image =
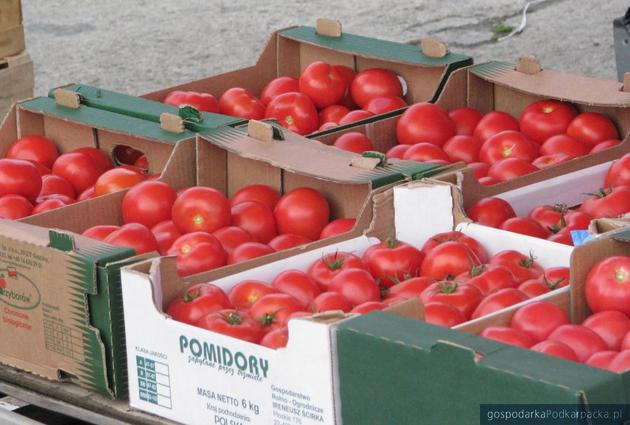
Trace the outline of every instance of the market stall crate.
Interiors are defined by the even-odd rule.
[[[14,103],[20,100],[32,97],[34,84],[33,63],[27,52],[24,51],[18,54],[0,59],[0,117],[4,117]]]
[[[25,50],[24,29],[22,23],[22,15],[21,0],[2,0],[0,3],[0,59],[16,55]]]

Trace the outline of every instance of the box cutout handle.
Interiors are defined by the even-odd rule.
[[[316,30],[317,34],[324,36],[338,38],[342,36],[342,29],[341,22],[337,20],[322,18],[318,18],[316,21]]]
[[[524,56],[519,58],[516,65],[516,71],[526,74],[532,75],[538,73],[542,71],[542,67],[540,62],[538,58],[532,55],[527,55],[529,56]]]
[[[177,133],[175,134],[183,133],[185,129],[184,122],[183,118],[177,115],[168,113],[162,113],[160,116],[160,126],[162,130],[172,133]]]
[[[250,120],[248,123],[248,136],[254,139],[264,142],[271,142],[274,140],[284,140],[284,137],[280,129],[268,123],[256,120]]]
[[[420,46],[422,52],[425,56],[435,58],[440,58],[445,57],[448,53],[448,45],[447,43],[431,37],[425,37],[421,39]]]
[[[622,91],[625,92],[630,92],[630,72],[625,72],[624,75],[623,80],[623,84]]]
[[[55,100],[58,105],[74,109],[79,109],[81,102],[81,97],[79,93],[65,89],[59,88],[54,91],[54,96]]]

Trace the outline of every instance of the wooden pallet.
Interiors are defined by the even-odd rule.
[[[33,63],[27,52],[25,51],[17,55],[0,59],[0,122],[13,103],[19,100],[29,98],[33,96],[34,77],[33,70]]]

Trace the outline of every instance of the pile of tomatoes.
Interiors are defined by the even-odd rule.
[[[193,286],[170,303],[166,312],[176,320],[274,348],[285,345],[287,340],[287,323],[292,318],[327,311],[336,310],[361,314],[382,309],[415,297],[424,304],[425,320],[430,323],[450,327],[509,306],[569,284],[569,270],[563,266],[545,270],[532,258],[510,250],[503,251],[490,258],[479,242],[459,232],[454,231],[435,235],[420,250],[404,242],[390,240],[373,245],[367,249],[361,257],[348,252],[335,252],[324,255],[310,266],[306,272],[293,269],[282,271],[270,282],[255,280],[245,280],[238,283],[226,294],[219,288],[209,283]]]
[[[101,150],[91,147],[78,148],[71,152],[60,155],[57,147],[53,141],[40,135],[27,135],[14,142],[9,148],[5,158],[0,159],[0,219],[18,219],[65,206],[70,204],[130,187],[148,178],[146,171],[149,165],[146,157],[140,152],[128,147],[120,152],[120,165],[115,168],[112,159]]]
[[[492,326],[484,329],[480,335],[492,339],[523,348],[527,348],[572,361],[581,362],[591,366],[618,372],[630,371],[630,291],[630,256],[613,256],[596,263],[591,269],[586,279],[585,286],[586,301],[593,313],[579,325],[571,324],[565,311],[555,304],[545,301],[532,302],[518,309],[511,320],[510,326]]]
[[[207,271],[229,264],[233,264],[349,231],[354,225],[355,219],[343,218],[330,221],[330,207],[324,196],[317,190],[305,187],[294,189],[281,196],[273,189],[265,185],[252,185],[242,188],[229,200],[219,191],[208,187],[196,186],[185,189],[177,193],[168,183],[157,181],[145,181],[131,188],[124,196],[121,204],[122,226],[110,225],[97,225],[83,232],[84,236],[116,245],[133,248],[137,254],[158,251],[163,255],[177,255],[177,272],[183,276]]]
[[[587,199],[577,208],[571,209],[562,204],[539,206],[531,210],[527,217],[517,217],[511,205],[501,198],[491,197],[481,199],[469,207],[466,212],[469,218],[481,224],[569,245],[573,245],[571,231],[588,229],[591,219],[600,218],[613,218],[623,216],[630,212],[630,154],[626,154],[611,165],[605,177],[602,188]]]
[[[200,110],[249,119],[275,118],[283,126],[299,134],[304,135],[357,121],[371,116],[406,107],[407,103],[403,99],[403,86],[398,76],[389,70],[378,68],[364,70],[357,73],[349,67],[341,65],[333,65],[317,60],[306,67],[298,79],[283,75],[266,84],[259,98],[245,89],[238,87],[231,88],[222,94],[218,101],[212,94],[192,92],[175,91],[168,94],[163,102],[176,106],[190,105]]]
[[[396,125],[397,144],[385,153],[389,158],[393,158],[445,164],[463,161],[474,169],[476,178],[484,185],[491,185],[582,156],[608,148],[620,143],[619,134],[613,122],[602,114],[590,112],[580,113],[569,103],[552,100],[542,100],[533,103],[525,108],[518,121],[508,113],[497,111],[483,114],[472,108],[460,108],[447,112],[438,105],[427,103],[418,103],[411,106],[402,114]],[[365,150],[374,150],[373,142],[360,132],[349,132],[339,137],[333,144],[339,148],[359,153]]]

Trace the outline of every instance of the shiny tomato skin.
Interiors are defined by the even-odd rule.
[[[448,159],[452,162],[462,161],[468,164],[478,162],[479,160],[479,153],[482,145],[481,141],[472,136],[464,135],[456,135],[447,140],[443,147],[444,152],[448,155]]]
[[[211,234],[221,243],[221,244],[228,255],[234,251],[239,246],[244,243],[253,241],[253,237],[245,230],[236,226],[228,226],[217,230]]]
[[[26,161],[28,162],[35,166],[41,178],[45,175],[48,175],[52,173],[51,169],[37,162],[31,161]]]
[[[547,301],[536,301],[519,308],[513,316],[510,323],[511,327],[527,333],[531,337],[537,342],[545,340],[559,327],[570,323],[568,315],[562,308],[557,305]]]
[[[507,344],[523,348],[530,348],[536,343],[529,335],[516,329],[504,326],[489,326],[480,333],[480,336]]]
[[[480,161],[492,164],[507,158],[518,158],[530,162],[534,160],[538,155],[539,146],[517,131],[506,130],[490,137],[483,142],[479,152],[479,157]]]
[[[453,278],[461,273],[466,272],[475,266],[480,264],[479,258],[467,245],[461,242],[452,241],[454,242],[446,242],[439,245],[432,249],[425,257],[421,269],[421,275],[434,277],[438,279],[444,279]]]
[[[373,98],[365,105],[364,109],[377,115],[404,108],[408,105],[402,98],[394,96],[385,96]]]
[[[95,190],[95,196],[100,196],[122,190],[130,188],[143,181],[146,178],[141,174],[131,170],[119,167],[107,171],[99,176],[94,186]]]
[[[607,345],[608,349],[617,351],[621,350],[621,345],[624,338],[630,331],[630,318],[621,312],[612,310],[601,311],[590,316],[581,324],[591,329],[601,337]]]
[[[206,93],[202,93],[191,91],[184,91],[176,90],[167,94],[164,100],[164,103],[178,107],[178,108],[187,105],[192,106],[198,110],[213,113],[219,113],[219,105],[216,99],[213,95]]]
[[[547,293],[551,291],[551,288],[547,287],[541,279],[529,279],[519,284],[517,288],[531,298],[539,296]]]
[[[484,141],[488,139],[492,136],[506,130],[519,131],[519,126],[517,121],[510,114],[499,111],[494,111],[484,115],[475,128],[473,135],[479,140]]]
[[[33,206],[30,201],[21,195],[9,194],[0,197],[0,219],[16,220],[31,215],[33,212]]]
[[[630,349],[630,333],[628,334],[626,334],[626,335],[622,341],[621,346],[621,350],[625,350]]]
[[[122,226],[108,235],[105,239],[104,242],[120,246],[132,248],[134,249],[137,255],[158,250],[159,248],[154,236],[146,226],[138,223],[130,223]]]
[[[596,352],[607,350],[607,346],[603,339],[592,330],[584,326],[580,325],[565,324],[558,327],[549,335],[547,339],[564,343],[573,349],[580,362],[585,361]]]
[[[500,198],[492,197],[487,198],[482,198],[470,206],[466,211],[467,216],[478,223],[492,227],[498,228],[507,220],[517,216],[511,205],[506,201]]]
[[[467,164],[467,167],[472,169],[474,174],[474,177],[478,180],[487,176],[487,174],[490,168],[490,165],[482,162],[473,162]]]
[[[528,217],[515,217],[507,220],[503,223],[500,228],[507,231],[544,239],[545,239],[552,234],[548,229],[544,227],[538,222]]]
[[[414,247],[404,242],[391,240],[373,245],[366,250],[363,255],[363,260],[366,265],[368,270],[379,282],[379,286],[388,288],[399,282],[411,277],[415,277],[419,275],[424,258],[424,254]]]
[[[281,293],[265,294],[253,304],[249,311],[251,317],[263,325],[263,328],[271,329],[284,326],[288,323],[289,317],[292,313],[305,310],[300,302],[293,297],[289,295]]]
[[[606,175],[604,186],[607,187],[624,186],[622,185],[630,186],[630,153],[623,156],[614,162],[609,169]]]
[[[363,269],[367,268],[366,264],[362,260],[362,259],[350,253],[339,251],[335,251],[335,252],[324,255],[310,266],[308,273],[320,287],[324,291],[328,291],[333,278],[344,270],[356,268]]]
[[[406,299],[414,297],[418,297],[419,298],[423,291],[429,287],[432,284],[436,282],[435,278],[425,276],[415,277],[407,279],[388,288],[387,293],[387,299],[398,298]]]
[[[589,366],[608,370],[612,361],[616,358],[620,351],[608,350],[597,352],[590,356],[584,363]]]
[[[386,153],[386,157],[390,159],[403,159],[403,157],[405,153],[412,145],[398,144],[400,145],[396,145],[389,149]]]
[[[501,182],[513,179],[539,170],[537,167],[525,160],[518,158],[507,158],[496,162],[491,166],[488,172],[488,176],[492,177]]]
[[[260,342],[264,335],[264,331],[261,325],[247,313],[231,309],[227,309],[211,313],[200,318],[195,324],[195,326],[224,335],[256,344]]]
[[[535,351],[556,357],[571,361],[578,362],[577,356],[571,347],[565,344],[557,341],[552,341],[547,340],[539,342],[530,348],[533,351]]]
[[[165,312],[174,320],[184,323],[195,324],[199,319],[208,314],[224,309],[233,308],[225,292],[221,288],[209,283],[199,283],[186,288],[182,293],[169,302]]]
[[[113,162],[107,154],[101,150],[93,147],[83,147],[75,149],[71,153],[81,153],[91,158],[99,173],[99,175],[108,170],[112,169],[114,166]],[[113,151],[116,153],[124,151],[124,149],[122,150],[117,148]],[[136,149],[128,148],[133,151],[141,154],[141,152],[134,150]],[[123,159],[125,159],[125,154],[121,154]]]
[[[574,158],[569,155],[562,153],[556,153],[558,154],[543,155],[536,158],[531,163],[534,167],[538,169],[542,169],[550,167],[561,163],[569,161]]]
[[[236,87],[229,89],[222,94],[219,100],[219,109],[220,113],[246,119],[254,119],[259,120],[265,118],[265,104],[258,99],[244,88]]]
[[[490,265],[502,265],[510,269],[518,283],[522,283],[526,280],[539,278],[543,275],[544,271],[542,267],[535,261],[535,258],[531,252],[529,257],[514,250],[504,250],[494,255],[489,262]]]
[[[561,221],[563,217],[567,212],[567,206],[562,204],[557,204],[555,205],[542,205],[532,209],[528,215],[528,217],[537,222],[545,228],[551,231],[559,231],[561,227]]]
[[[193,232],[191,233],[183,234],[175,240],[167,252],[167,255],[184,255],[189,253],[195,245],[202,243],[208,243],[213,245],[218,248],[222,248],[220,242],[212,235],[206,232]]]
[[[353,309],[350,303],[344,296],[337,292],[327,291],[328,292],[323,292],[315,299],[311,308],[315,313],[327,311],[332,311],[339,310],[345,312],[349,312]]]
[[[472,136],[477,125],[483,116],[480,112],[473,108],[465,107],[453,109],[449,112],[449,116],[455,125],[457,135]]]
[[[495,312],[524,301],[528,299],[527,295],[515,288],[502,288],[504,289],[499,289],[492,293],[487,295],[479,304],[472,313],[471,319],[475,319]]]
[[[203,243],[198,243],[191,247],[190,251],[185,254],[177,255],[176,262],[177,273],[182,277],[207,271],[226,265],[227,255],[223,248],[213,243]]]
[[[478,179],[478,182],[483,186],[489,186],[494,185],[499,183],[501,182],[497,179],[493,177],[489,176],[485,176]]]
[[[99,176],[104,172],[91,157],[86,154],[76,152],[63,154],[54,162],[52,169],[52,173],[63,177],[71,183],[76,192],[80,193],[92,186],[94,186]]]
[[[585,295],[588,306],[595,313],[608,310],[616,310],[630,316],[630,256],[615,255],[604,259],[592,266],[587,276],[585,283]]]
[[[336,69],[342,76],[345,80],[348,88],[343,98],[339,103],[344,106],[351,110],[359,108],[358,107],[352,98],[350,90],[351,85],[357,73],[351,68],[347,66],[343,65],[333,65]]]
[[[429,143],[418,143],[411,146],[403,155],[403,159],[416,161],[420,162],[442,161],[450,162],[450,158],[439,146]]]
[[[299,83],[297,79],[292,77],[286,76],[281,76],[270,81],[263,89],[261,93],[260,99],[264,105],[268,105],[273,99],[281,94],[292,92],[299,92]]]
[[[266,118],[276,118],[281,125],[301,135],[305,135],[315,132],[319,126],[318,114],[315,106],[309,97],[302,93],[292,92],[280,95],[273,99],[267,106],[264,116]]]
[[[584,201],[578,210],[593,218],[618,217],[630,212],[630,185],[626,186],[617,186],[613,188],[603,189]]]
[[[288,330],[286,326],[280,328],[274,329],[264,335],[260,341],[260,345],[272,349],[277,349],[286,347],[288,340]]]
[[[320,234],[319,239],[324,239],[339,235],[351,231],[354,227],[356,223],[356,219],[352,218],[340,218],[332,221],[325,226],[322,230]]]
[[[512,288],[516,288],[518,284],[511,271],[506,267],[498,265],[484,267],[486,268],[479,274],[470,278],[466,283],[477,287],[484,296],[486,296],[500,289]],[[461,280],[458,276],[456,279]]]
[[[287,234],[283,234],[275,237],[267,244],[275,251],[280,251],[307,244],[313,241],[301,235]]]
[[[610,139],[593,146],[589,153],[596,153],[613,147],[621,143],[622,142],[618,139]]]
[[[362,108],[365,108],[368,103],[375,98],[388,96],[403,97],[403,91],[402,85],[396,74],[388,70],[379,68],[372,68],[360,72],[356,74],[350,86],[350,91],[353,101]]]
[[[143,224],[148,227],[152,227],[163,221],[170,220],[173,206],[177,198],[177,193],[171,186],[164,182],[156,181],[146,181],[138,184],[133,187],[124,195],[121,206],[122,217],[125,223],[129,223],[134,222]]]
[[[551,137],[565,133],[572,120],[577,116],[577,112],[571,104],[549,99],[534,102],[526,107],[521,114],[519,123],[520,129],[524,134],[535,142],[541,144]]]
[[[334,104],[327,107],[320,111],[318,116],[320,123],[326,123],[330,122],[338,124],[341,119],[350,112],[350,109],[342,105]]]
[[[571,137],[564,134],[559,134],[549,138],[542,143],[540,150],[540,155],[549,155],[561,153],[568,155],[572,158],[575,158],[589,154],[592,147]]]
[[[12,194],[20,195],[26,198],[30,201],[34,201],[40,193],[42,185],[42,179],[36,167],[31,163],[27,161],[16,159],[0,159],[0,196]]]
[[[329,290],[340,293],[349,301],[352,307],[355,307],[366,302],[373,301],[381,301],[381,296],[379,287],[375,280],[368,271],[361,269],[348,269],[342,271],[333,278],[329,286]]]
[[[271,247],[265,244],[258,242],[247,242],[240,245],[232,251],[232,252],[228,257],[227,264],[234,264],[242,262],[276,252]]]
[[[571,122],[566,130],[566,134],[588,145],[593,146],[605,141],[612,139],[619,139],[619,134],[613,122],[606,116],[598,113],[590,112],[585,112],[576,116]]]
[[[309,97],[317,108],[321,109],[334,104],[341,100],[344,96],[348,88],[346,80],[342,75],[334,66],[322,61],[315,61],[308,65],[301,74],[299,80],[299,91]]]
[[[625,350],[620,352],[613,358],[608,367],[608,370],[613,371],[611,372],[621,373],[625,372],[630,369],[630,350]]]
[[[237,310],[249,310],[253,304],[263,296],[277,292],[276,290],[264,282],[250,279],[242,281],[235,285],[228,293],[229,300]]]
[[[237,191],[231,198],[230,203],[232,207],[242,202],[249,201],[255,201],[265,205],[272,210],[280,199],[279,193],[274,189],[269,186],[261,184],[252,184],[244,187]]]
[[[468,319],[479,304],[483,298],[481,292],[474,286],[463,283],[459,283],[456,281],[439,281],[430,285],[421,295],[421,299],[424,305],[430,302],[444,302],[457,308]]]
[[[338,125],[344,125],[356,122],[374,116],[373,113],[366,110],[352,110],[342,117],[339,121]]]
[[[236,205],[231,208],[231,223],[236,226],[246,230],[256,242],[267,243],[277,235],[276,225],[273,213],[270,208],[265,205],[255,201],[245,201]]]
[[[81,192],[77,198],[77,201],[83,201],[89,199],[91,199],[95,197],[94,190],[94,186],[92,186]]]
[[[413,145],[417,143],[429,143],[442,147],[451,137],[455,136],[455,125],[444,110],[438,105],[427,103],[416,103],[408,108],[401,116],[396,125],[396,131],[397,139],[400,144],[404,144]]]
[[[318,129],[318,132],[323,132],[337,127],[338,125],[337,123],[333,122],[324,122],[323,125],[322,123]]]
[[[427,255],[436,247],[445,242],[460,242],[467,246],[476,256],[477,259],[482,263],[486,263],[489,257],[484,247],[475,239],[464,234],[464,233],[457,231],[450,231],[437,234],[434,235],[425,242],[421,249],[424,254]]]
[[[158,244],[160,255],[167,255],[167,253],[173,244],[181,235],[181,234],[177,228],[171,220],[167,220],[156,224],[151,228],[151,232],[152,232]]]
[[[371,312],[371,311],[382,310],[388,307],[387,305],[382,302],[378,301],[369,301],[358,305],[351,310],[351,313],[364,314]]]
[[[172,219],[175,224],[182,233],[186,233],[198,231],[212,232],[226,226],[230,225],[231,220],[230,207],[229,202],[222,193],[212,188],[196,186],[186,189],[179,194],[172,207]]]
[[[36,205],[33,209],[31,213],[33,215],[59,208],[69,205],[74,202],[67,202],[67,200],[63,200],[59,198],[54,198],[50,198],[44,199]]]
[[[275,207],[273,213],[276,221],[277,229],[279,234],[289,233],[304,236],[312,240],[316,240],[325,226],[329,223],[330,211],[330,207],[327,201],[321,193],[315,189],[305,187],[301,187],[292,190],[283,195]]]
[[[424,318],[425,322],[438,326],[450,328],[459,324],[464,323],[467,319],[461,311],[452,305],[441,302],[429,302],[424,305]]]
[[[74,188],[65,178],[52,174],[47,174],[42,177],[42,187],[39,193],[39,197],[48,195],[55,194],[65,195],[70,197],[75,198],[77,194]]]
[[[343,150],[360,154],[365,151],[369,151],[374,150],[373,142],[365,135],[363,133],[352,131],[353,132],[348,132],[342,135],[336,139],[333,145],[338,148]]]
[[[276,276],[271,285],[277,292],[280,292],[291,296],[300,303],[303,309],[309,307],[314,300],[321,292],[320,288],[317,284],[308,274],[298,270],[286,270]]]
[[[6,154],[6,158],[11,159],[17,159],[30,161],[38,163],[50,169],[59,155],[57,147],[51,139],[38,135],[26,135],[19,139],[10,146]]]

